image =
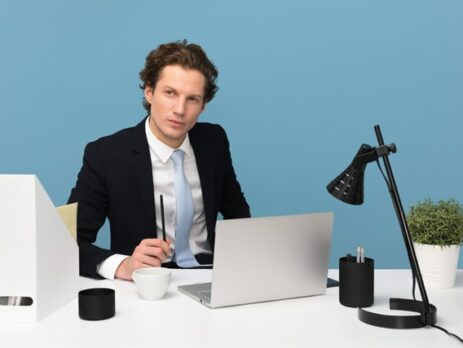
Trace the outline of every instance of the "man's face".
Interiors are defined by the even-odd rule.
[[[204,94],[206,79],[198,70],[186,69],[178,65],[168,65],[161,70],[155,88],[147,86],[144,91],[146,100],[151,104],[150,109],[150,129],[159,140],[173,148],[176,148],[180,146],[189,130],[195,125],[200,114],[204,109]]]

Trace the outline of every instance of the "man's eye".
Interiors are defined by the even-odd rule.
[[[167,90],[163,93],[165,93],[165,95],[170,96],[174,95],[174,92],[171,90]]]
[[[196,97],[190,97],[189,100],[194,103],[198,103],[200,102],[200,98]]]

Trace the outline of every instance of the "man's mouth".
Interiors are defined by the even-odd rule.
[[[180,127],[184,125],[184,123],[176,120],[170,119],[169,118],[168,122],[175,127]]]

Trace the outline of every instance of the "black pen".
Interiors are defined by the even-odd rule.
[[[166,242],[166,236],[165,225],[164,208],[163,199],[163,195],[160,195],[160,199],[161,213],[162,229],[163,241]]]

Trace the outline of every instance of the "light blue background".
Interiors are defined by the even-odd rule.
[[[332,211],[336,214],[330,266],[337,267],[337,259],[362,244],[380,268],[409,268],[400,231],[387,189],[376,165],[370,165],[366,173],[365,204],[356,208],[339,202],[326,193],[326,184],[348,165],[361,143],[377,144],[372,126],[380,123],[386,143],[395,142],[399,151],[390,158],[404,207],[427,197],[436,199],[453,197],[463,201],[462,129],[463,123],[463,1],[400,0],[264,1],[34,1],[2,0],[0,6],[0,173],[22,173],[37,174],[56,205],[65,204],[80,168],[85,144],[99,137],[138,123],[144,115],[138,75],[148,51],[163,42],[186,38],[203,46],[220,70],[220,91],[202,116],[202,120],[221,124],[226,128],[231,142],[234,165],[254,216]],[[99,244],[108,245],[107,231],[99,237]]]

